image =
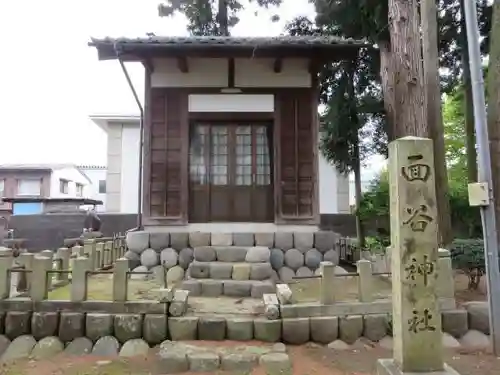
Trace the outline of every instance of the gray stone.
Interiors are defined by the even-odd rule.
[[[316,249],[314,248],[309,250],[308,250],[305,255],[305,265],[311,269],[311,270],[315,270],[320,267],[319,266],[321,262],[322,260],[323,262],[323,254]]]
[[[6,312],[2,312],[4,311],[0,312],[0,333],[4,333],[5,331],[4,327],[5,319]]]
[[[387,335],[388,329],[388,318],[386,314],[371,314],[363,316],[364,324],[363,336],[372,341],[377,342]]]
[[[200,282],[201,288],[201,295],[207,297],[218,297],[222,295],[223,293],[223,282],[219,280],[203,280]]]
[[[245,341],[249,341],[253,340],[253,336],[254,324],[252,318],[227,318],[227,340]]]
[[[257,357],[255,353],[241,353],[223,353],[221,356],[221,370],[226,371],[236,371],[239,373],[243,373],[251,371],[253,367],[257,364]]]
[[[477,330],[487,335],[491,334],[490,333],[489,324],[489,315],[488,306],[486,302],[470,302],[465,304],[465,307],[468,313],[469,323],[469,328],[473,330]]]
[[[10,344],[11,342],[6,336],[2,335],[0,335],[0,359],[1,357],[7,348]]]
[[[27,335],[31,332],[31,312],[27,311],[8,311],[5,318],[5,334],[11,341],[20,336]]]
[[[339,319],[339,338],[348,344],[352,344],[358,339],[362,336],[363,330],[363,317],[360,315],[350,315],[348,316],[344,316]]]
[[[274,270],[278,270],[284,266],[284,252],[280,249],[274,248],[270,250],[270,261],[271,265]]]
[[[181,289],[189,291],[189,295],[192,296],[200,296],[201,294],[201,284],[198,280],[192,279],[188,280],[183,280],[180,286]]]
[[[323,261],[327,262],[331,262],[335,265],[337,265],[339,262],[339,251],[333,249],[326,252],[325,252],[323,257]]]
[[[272,268],[270,263],[254,263],[251,265],[250,278],[252,280],[265,280],[270,278],[272,274]]]
[[[338,317],[311,317],[310,320],[311,340],[316,343],[327,344],[334,341],[338,338]]]
[[[310,337],[310,323],[309,318],[294,318],[290,319],[282,319],[282,332],[283,340],[285,343],[297,345],[304,344],[309,341]]]
[[[450,334],[456,338],[459,338],[466,334],[468,330],[468,314],[466,310],[450,310],[442,312],[442,330],[445,332]]]
[[[442,339],[442,344],[444,348],[456,349],[461,347],[461,345],[459,341],[451,335],[447,333],[443,332]]]
[[[150,248],[143,251],[140,256],[140,260],[142,265],[147,267],[148,269],[158,265],[159,263],[159,257],[156,251],[156,250]]]
[[[189,248],[184,248],[179,252],[178,259],[178,263],[183,269],[187,269],[191,263],[194,259],[194,253],[193,249]]]
[[[91,340],[85,337],[79,337],[77,338],[76,338],[68,344],[65,350],[64,349],[65,354],[77,356],[85,355],[91,353],[93,346],[93,344]]]
[[[379,341],[379,345],[380,347],[385,349],[392,350],[393,348],[393,338],[389,336],[386,336]]]
[[[334,232],[330,231],[319,231],[314,233],[314,247],[322,253],[324,253],[329,250],[334,248],[336,240],[338,236],[339,235]]]
[[[167,339],[168,335],[168,325],[167,316],[162,314],[145,314],[143,321],[143,337],[149,345],[156,345],[162,342]]]
[[[278,274],[279,278],[282,282],[287,283],[291,282],[295,276],[296,275],[294,270],[286,266],[279,269]]]
[[[187,372],[189,368],[189,363],[185,352],[173,350],[165,350],[161,349],[158,353],[157,358],[161,373],[168,374]]]
[[[60,340],[66,343],[72,341],[77,338],[84,336],[85,332],[85,316],[83,313],[71,312],[61,312],[59,322],[59,336]]]
[[[112,335],[113,333],[113,317],[111,314],[97,313],[86,313],[86,336],[94,342],[98,340],[99,338]]]
[[[98,356],[117,356],[119,352],[120,346],[119,342],[115,337],[111,336],[105,336],[98,339],[94,346],[92,350],[92,354]]]
[[[3,354],[1,358],[1,362],[6,362],[22,358],[26,358],[31,354],[32,350],[36,344],[36,340],[30,335],[21,335],[12,341]]]
[[[138,338],[132,339],[125,342],[120,351],[118,356],[124,357],[147,356],[149,351],[149,346],[143,339]]]
[[[132,280],[147,280],[151,278],[150,275],[143,273],[149,271],[147,267],[142,265],[135,268],[131,271],[130,278]]]
[[[198,328],[198,317],[173,317],[168,319],[168,325],[170,336],[173,341],[192,340],[196,340],[198,335],[197,336]]]
[[[304,267],[300,267],[296,272],[296,276],[304,278],[313,276],[313,272],[310,268],[303,266]]]
[[[231,279],[232,275],[233,267],[234,266],[230,263],[214,262],[216,263],[211,263],[209,269],[210,269],[209,274],[211,279],[219,279],[217,280]]]
[[[193,248],[199,247],[201,246],[205,247],[206,246],[210,246],[211,242],[211,234],[209,233],[195,232],[189,232],[189,246]]]
[[[269,233],[256,233],[255,236],[255,246],[262,246],[270,248],[274,247],[275,243],[275,233],[271,232],[267,232]]]
[[[160,263],[165,267],[168,269],[173,267],[177,265],[179,260],[179,255],[175,249],[171,248],[166,248],[161,251],[160,256]]]
[[[114,317],[114,334],[121,344],[129,340],[142,337],[142,324],[143,326],[142,316],[139,314],[116,314]]]
[[[477,350],[481,350],[490,349],[491,345],[490,337],[481,332],[476,330],[469,330],[459,341],[462,346],[467,349]]]
[[[241,281],[233,280],[231,281],[225,281],[223,285],[223,295],[231,297],[246,297],[250,296],[251,292],[252,283],[249,281]]]
[[[233,245],[236,246],[243,246],[248,247],[255,246],[255,238],[253,233],[234,233],[233,236]],[[269,245],[259,245],[261,246],[265,246],[269,247]]]
[[[284,258],[285,256],[285,265],[295,271],[297,270],[304,265],[304,254],[298,250],[296,249],[290,249],[285,252]]]
[[[149,232],[139,231],[127,232],[126,237],[126,242],[128,250],[140,254],[149,247]]]
[[[183,249],[188,247],[189,239],[188,241],[189,237],[188,232],[176,232],[174,233],[170,233],[170,247],[174,248],[174,249],[179,251]]]
[[[124,257],[129,260],[128,261],[129,265],[129,269],[133,269],[139,266],[140,266],[140,255],[137,253],[133,252],[129,250],[130,251],[125,252]]]
[[[37,343],[33,348],[31,355],[34,359],[38,359],[49,358],[54,356],[64,350],[64,344],[56,337],[50,336],[44,338],[37,342]]]
[[[281,249],[284,251],[291,249],[293,246],[294,241],[293,234],[292,232],[276,232],[274,237],[274,247],[277,248]]]
[[[287,353],[269,353],[262,355],[259,359],[259,364],[263,367],[267,374],[278,374],[289,373],[291,370],[291,362]]]
[[[287,349],[285,344],[281,343],[277,343],[273,345],[271,349],[272,352],[285,353],[286,353]]]
[[[258,263],[269,262],[270,258],[270,252],[269,248],[255,246],[257,247],[252,247],[248,249],[246,256],[245,261],[249,263]]]
[[[329,349],[338,350],[348,350],[350,349],[350,345],[341,340],[334,340],[334,341],[328,344],[327,346]]]
[[[202,246],[198,247],[194,247],[194,258],[196,261],[203,262],[209,262],[216,261],[216,253],[213,247],[209,246]]]
[[[167,285],[170,286],[175,285],[179,283],[183,280],[185,272],[183,268],[179,266],[174,266],[167,271],[166,277],[167,281]]]
[[[212,233],[211,236],[211,245],[214,246],[232,246],[233,244],[233,237],[232,233]]]
[[[251,287],[250,296],[253,298],[262,298],[263,294],[272,293],[276,292],[275,291],[275,285],[272,281],[266,280],[268,281],[254,282]]]
[[[198,338],[201,340],[220,341],[225,340],[226,336],[226,319],[221,317],[201,317],[198,321]]]
[[[232,273],[232,277],[230,277],[234,280],[249,280],[250,278],[250,273],[252,264],[246,263],[238,263],[233,265]]]
[[[273,270],[271,277],[271,281],[275,284],[279,282],[280,279],[277,271]]]
[[[149,243],[150,247],[158,252],[159,251],[170,246],[170,234],[167,232],[151,232],[149,238]]]
[[[196,352],[192,353],[188,353],[187,358],[188,358],[189,366],[190,371],[197,372],[209,372],[216,371],[219,367],[220,363],[220,359],[218,353],[208,352]]]
[[[312,232],[296,232],[293,234],[294,240],[294,248],[295,248],[305,254],[307,251],[314,247],[314,233]]]
[[[57,334],[59,323],[59,314],[56,312],[34,312],[32,316],[31,327],[31,333],[36,340],[39,340],[45,337],[53,336]]]
[[[197,279],[208,279],[210,274],[210,263],[208,262],[204,262],[194,261],[190,264],[189,269],[190,278],[191,277]]]
[[[246,257],[247,252],[247,248],[234,246],[232,247],[215,247],[216,256],[217,260],[221,262],[244,262]]]

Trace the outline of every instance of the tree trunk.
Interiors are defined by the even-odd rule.
[[[478,177],[477,156],[474,123],[474,116],[473,99],[469,60],[468,43],[466,29],[466,25],[464,11],[464,0],[460,0],[460,4],[461,8],[460,35],[459,41],[461,50],[463,72],[464,98],[464,106],[466,142],[467,165],[468,183],[477,182]]]
[[[229,36],[228,21],[228,17],[227,0],[219,0],[218,5],[218,12],[217,17],[220,35],[223,36]]]
[[[354,151],[354,162],[353,169],[355,184],[355,200],[356,212],[358,211],[361,205],[362,196],[361,181],[361,168],[359,148],[359,144],[357,143],[353,145]],[[365,237],[363,224],[359,215],[356,213],[356,228],[358,244],[361,251],[365,250]]]
[[[434,151],[436,202],[438,219],[439,241],[440,246],[447,247],[451,244],[453,237],[451,223],[449,199],[448,198],[448,179],[446,166],[445,151],[444,134],[442,114],[438,59],[437,13],[437,9],[435,0],[421,0],[421,16],[423,47],[423,62],[425,102],[424,110],[426,123],[430,137],[433,141]]]
[[[386,115],[387,128],[386,130],[389,142],[395,139],[395,107],[394,84],[394,75],[393,58],[389,41],[383,41],[379,43],[380,57],[380,73],[383,96],[384,108]]]
[[[493,190],[493,195],[496,199],[494,200],[495,204],[495,212],[497,228],[500,226],[500,91],[498,88],[500,85],[500,1],[495,1],[493,6],[492,27],[491,32],[489,64],[487,80],[488,98],[488,128],[492,168]],[[498,239],[500,242],[500,234]]]
[[[421,49],[418,13],[416,0],[389,0],[389,20],[390,40],[394,66],[395,124],[395,137],[408,136],[429,137],[429,130],[425,123],[423,114],[424,96],[422,85]]]

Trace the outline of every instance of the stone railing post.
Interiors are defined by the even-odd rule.
[[[358,284],[358,298],[360,302],[373,302],[373,282],[372,265],[369,260],[357,260]]]
[[[455,294],[453,272],[452,265],[451,256],[449,251],[445,249],[438,249],[439,256],[437,264],[437,293],[438,297],[443,298],[455,298]]]
[[[90,268],[91,266],[93,271],[94,270],[97,264],[96,255],[97,257],[96,248],[96,244],[95,240],[91,239],[89,239],[84,241],[84,251],[87,255],[90,260],[89,265],[90,263]]]
[[[320,300],[321,304],[329,305],[335,302],[336,279],[335,270],[335,265],[331,262],[321,262],[320,265],[321,279],[321,283]]]
[[[60,270],[64,271],[68,271],[70,268],[70,262],[71,250],[65,247],[57,249],[57,258],[60,259]],[[64,272],[65,273],[61,273],[57,274],[57,277],[58,281],[67,282],[69,278],[69,274]]]
[[[123,302],[127,301],[128,281],[128,260],[125,258],[121,258],[116,260],[113,270],[113,300],[116,301]]]
[[[35,255],[32,253],[27,253],[27,252],[19,255],[18,261],[20,265],[24,267],[24,269],[28,271],[32,271],[33,269],[33,260]],[[32,273],[30,272],[25,272],[20,274],[20,278],[24,281],[24,285],[26,290],[30,290],[30,287],[32,279]]]
[[[79,257],[74,260],[74,267],[72,271],[71,294],[71,301],[75,302],[79,302],[87,300],[87,273],[92,270],[91,267],[91,260],[85,257]]]
[[[100,243],[96,243],[95,250],[96,255],[95,258],[94,269],[98,270],[99,269],[103,268],[105,253],[106,251],[104,247],[104,243],[102,242],[98,242]]]
[[[5,250],[0,250],[0,299],[5,299],[10,297],[11,283],[11,274],[10,270],[13,264],[13,254],[11,249],[7,249]]]
[[[113,264],[115,260],[114,256],[114,252],[113,241],[106,241],[104,245],[105,249],[106,249],[105,254],[106,254],[105,259],[106,262],[105,262],[104,266],[108,266]]]
[[[54,259],[54,252],[51,250],[43,250],[35,256],[36,259],[37,255],[39,257],[45,257],[50,259],[50,270],[54,269],[54,263],[53,265]],[[47,279],[47,288],[50,290],[52,286],[52,282],[54,275],[55,274],[49,274],[48,278]],[[33,280],[37,280],[37,279],[33,277]]]
[[[38,256],[33,257],[32,270],[32,281],[30,288],[30,296],[33,302],[37,302],[45,300],[48,296],[48,292],[51,285],[50,280],[52,275],[48,272],[52,270],[52,265],[53,259],[48,257]]]

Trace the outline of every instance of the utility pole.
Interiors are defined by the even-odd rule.
[[[471,77],[473,94],[475,126],[478,152],[478,183],[469,184],[469,199],[471,205],[480,206],[483,230],[485,257],[488,294],[490,333],[492,339],[494,355],[500,356],[500,276],[498,246],[498,236],[496,224],[495,207],[493,193],[493,177],[491,168],[492,162],[490,152],[490,142],[487,124],[484,83],[479,42],[479,32],[477,20],[476,1],[464,1],[464,9],[466,18]],[[492,26],[492,47],[494,38],[499,36],[494,34],[500,20],[500,7],[499,0],[495,0]],[[490,57],[500,59],[500,53],[496,56]],[[492,60],[492,65],[496,64]],[[497,86],[500,82],[495,82]]]
[[[445,149],[439,77],[438,41],[437,24],[437,9],[435,0],[421,0],[421,10],[420,8],[423,46],[423,68],[424,96],[425,100],[424,111],[424,118],[427,124],[428,130],[428,137],[433,140],[434,154],[435,180],[437,200],[439,244],[448,248],[452,241],[452,234],[449,199],[448,198],[448,180],[445,156]]]

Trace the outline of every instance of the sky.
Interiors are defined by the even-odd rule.
[[[87,46],[90,37],[119,36],[137,37],[153,31],[156,35],[187,35],[185,18],[181,15],[168,18],[158,17],[157,6],[160,0],[90,0],[80,1],[46,0],[0,1],[0,33],[2,37],[0,55],[0,163],[68,163],[106,165],[106,134],[89,120],[89,114],[137,114],[138,110],[119,64],[114,61],[98,62],[96,50]],[[241,22],[231,31],[234,36],[273,36],[282,33],[284,24],[298,15],[314,16],[314,7],[305,0],[286,0],[279,10],[280,22],[269,22],[274,10],[266,11],[252,5],[240,14]],[[143,67],[139,64],[130,62],[127,66],[140,97],[143,98]],[[377,165],[381,162],[377,159],[372,162]]]

